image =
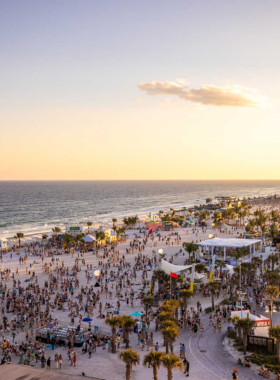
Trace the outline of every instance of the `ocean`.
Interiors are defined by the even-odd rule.
[[[125,216],[134,215],[143,216],[163,210],[168,210],[172,207],[177,209],[194,205],[204,203],[207,197],[234,195],[238,197],[259,196],[280,193],[280,181],[274,180],[239,181],[198,181],[193,181],[0,181],[0,237],[11,237],[17,232],[22,232],[26,235],[33,233],[41,233],[49,231],[55,226],[63,227],[67,224],[92,222],[101,225],[110,221],[114,218],[121,220]]]

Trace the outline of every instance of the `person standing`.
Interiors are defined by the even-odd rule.
[[[59,365],[59,369],[63,368],[62,367],[63,359],[61,354],[60,354],[58,359]]]
[[[47,360],[47,370],[50,370],[51,368],[51,361],[50,356]]]

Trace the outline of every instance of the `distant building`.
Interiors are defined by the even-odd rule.
[[[219,203],[224,205],[224,207],[228,208],[239,207],[241,206],[241,202],[238,200],[236,196],[222,196],[218,197],[214,197],[219,201]]]
[[[66,226],[66,233],[72,235],[76,235],[74,236],[81,234],[83,234],[83,226]]]
[[[0,240],[0,249],[4,249],[8,248],[7,241],[7,239],[3,238],[1,239]]]

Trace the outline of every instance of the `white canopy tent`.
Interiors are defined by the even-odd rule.
[[[234,274],[234,269],[233,271],[234,266],[226,264],[225,268],[223,269],[228,271],[230,275]]]
[[[199,243],[196,244],[198,245],[207,248],[207,249],[210,254],[210,246],[211,248],[212,257],[213,257],[214,251],[214,247],[224,248],[224,260],[226,260],[226,248],[236,248],[249,247],[251,255],[252,253],[254,254],[256,250],[256,244],[259,243],[260,247],[260,252],[262,252],[262,240],[256,239],[250,239],[228,238],[212,238],[214,239],[209,239]]]
[[[87,235],[81,239],[86,243],[91,243],[97,239],[91,235]]]
[[[186,270],[191,268],[192,266],[193,265],[189,265],[185,266],[172,264],[167,262],[168,261],[163,260],[161,261],[162,265],[162,270],[166,272],[168,274],[170,274],[170,272],[177,273],[177,272]]]

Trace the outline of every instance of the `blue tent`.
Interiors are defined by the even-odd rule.
[[[84,322],[90,322],[94,319],[87,317],[82,320]]]
[[[142,313],[137,311],[130,314],[133,316],[141,316],[144,314]]]

